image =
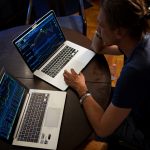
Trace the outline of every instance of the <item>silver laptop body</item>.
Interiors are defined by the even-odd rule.
[[[8,140],[12,139],[12,144],[14,145],[30,147],[48,149],[57,149],[57,146],[60,130],[63,115],[64,105],[65,107],[66,92],[45,90],[31,89],[28,91],[20,82],[15,79],[9,74],[5,72],[1,72],[0,81],[1,85],[0,86],[1,91],[0,96],[5,98],[5,102],[2,98],[0,104],[1,109],[0,112],[1,119],[0,117],[0,137],[3,139]],[[17,120],[17,116],[20,118]]]
[[[50,11],[45,15],[29,28],[16,38],[13,42],[16,47],[23,58],[35,76],[36,76],[51,84],[61,90],[66,90],[68,86],[65,84],[63,74],[64,70],[69,70],[73,67],[78,74],[89,62],[94,56],[95,54],[94,52],[81,46],[74,43],[66,40],[54,13],[54,11]]]

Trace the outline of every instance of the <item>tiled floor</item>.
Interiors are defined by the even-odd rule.
[[[89,39],[92,39],[93,36],[96,28],[97,22],[97,16],[99,12],[99,0],[90,0],[93,6],[94,7],[91,7],[85,10],[87,22],[88,29],[87,31],[87,35]],[[115,56],[105,55],[106,58],[108,62],[110,69],[112,73],[112,86],[115,86],[116,82],[117,79],[120,73],[121,67],[122,69],[123,61],[123,56]]]

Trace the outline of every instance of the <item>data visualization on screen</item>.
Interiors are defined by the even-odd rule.
[[[19,40],[16,43],[16,44],[19,49],[19,50],[23,56],[24,60],[26,60],[27,63],[32,71],[33,71],[39,67],[42,62],[44,62],[46,58],[52,54],[65,40],[60,28],[56,22],[57,21],[55,17],[50,15],[37,25],[32,26],[33,29],[32,29]]]

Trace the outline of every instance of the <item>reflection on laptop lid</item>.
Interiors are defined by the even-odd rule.
[[[16,38],[13,42],[16,47],[23,58],[33,73],[40,78],[49,83],[62,90],[64,90],[68,87],[64,81],[63,74],[63,73],[65,69],[69,70],[73,68],[79,73],[88,63],[93,57],[94,56],[94,52],[69,41],[66,41],[66,40],[62,31],[55,16],[54,11],[50,11],[29,28]]]
[[[7,140],[11,137],[11,131],[13,127],[14,121],[15,123],[15,118],[17,117],[17,113],[21,104],[23,100],[23,97],[25,93],[26,89],[17,81],[16,81],[10,76],[6,73],[4,69],[0,71],[0,137]]]
[[[14,145],[31,147],[49,149],[56,149],[57,147],[58,140],[60,129],[62,119],[66,96],[66,92],[57,91],[41,90],[33,89],[27,90],[19,81],[15,79],[3,69],[0,73],[0,138],[10,142]]]

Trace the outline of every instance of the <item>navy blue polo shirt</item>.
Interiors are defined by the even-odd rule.
[[[112,100],[113,105],[123,108],[131,108],[132,110],[130,115],[132,116],[137,125],[140,130],[144,132],[144,134],[150,135],[150,84],[150,34],[148,34],[144,36],[144,37],[134,50],[132,54],[130,56],[126,61],[126,63],[123,68],[121,72],[120,76],[116,84],[116,86]]]

